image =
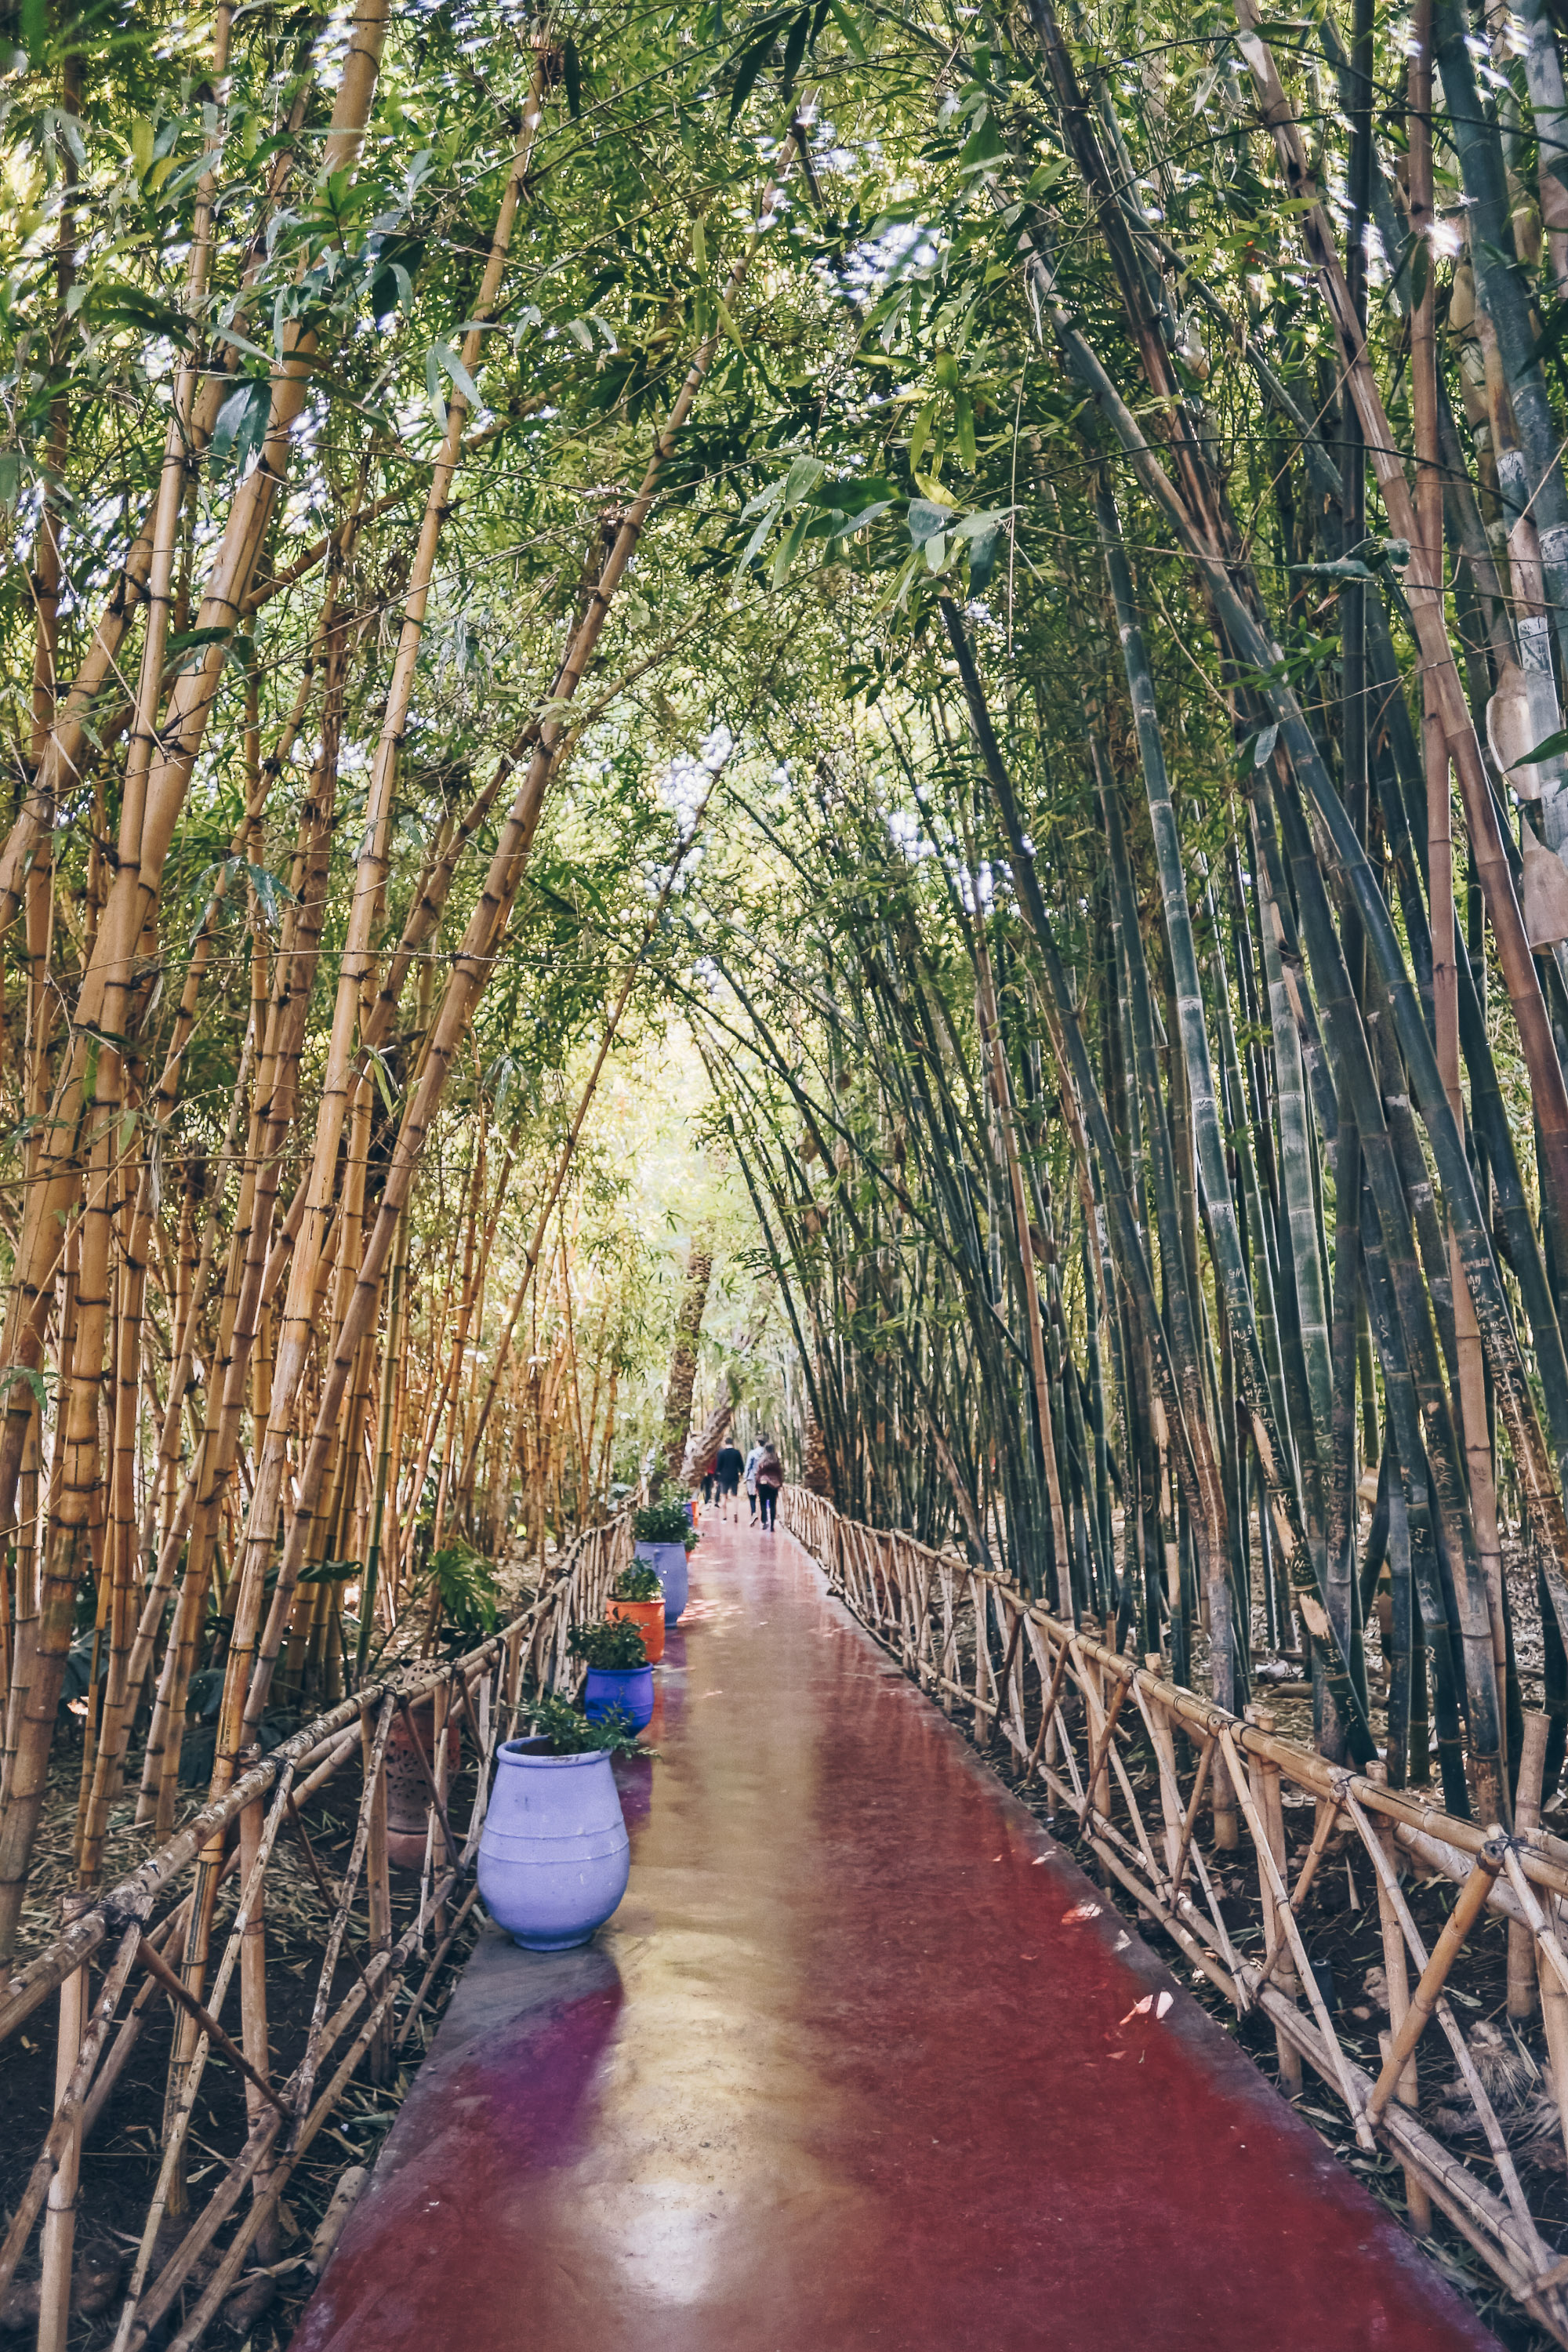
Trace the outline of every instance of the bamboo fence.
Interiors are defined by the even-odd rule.
[[[63,2352],[69,2330],[80,2153],[163,1992],[196,2031],[174,2044],[161,2164],[113,2336],[115,2352],[137,2352],[162,2329],[168,2352],[191,2352],[241,2280],[247,2256],[269,2233],[289,2179],[363,2064],[406,2046],[442,1967],[479,1897],[474,1870],[498,1745],[514,1731],[524,1692],[575,1684],[568,1640],[574,1625],[603,1613],[612,1582],[631,1556],[630,1515],[626,1513],[578,1537],[531,1604],[505,1627],[453,1662],[409,1661],[321,1716],[247,1769],[119,1885],[79,1904],[57,1939],[0,1988],[0,2046],[50,1998],[58,1998],[54,2116],[0,2250],[0,2299],[12,2284],[42,2215],[37,2352]],[[305,2050],[286,2080],[268,2075],[266,1919],[268,1871],[287,1818],[357,1759],[363,1772],[352,1849],[330,1916]],[[395,1937],[387,1843],[386,1747],[395,1720],[423,1702],[432,1709],[425,1858],[413,1919]],[[200,2206],[170,2244],[169,2212],[183,2209],[183,2157],[202,2076],[214,2050],[246,2077],[248,2130]],[[220,1845],[239,1890],[203,2004],[185,1991],[198,1864]],[[460,1840],[447,1812],[448,1725],[460,1717],[478,1762],[476,1801]],[[233,1976],[240,1978],[239,2042],[218,2022]],[[346,1959],[353,1978],[334,2004],[334,1980]]]
[[[1513,1832],[1458,1819],[1369,1773],[1343,1769],[1276,1733],[1270,1714],[1256,1706],[1237,1716],[1109,1645],[1092,1619],[1075,1628],[994,1573],[900,1533],[843,1517],[827,1499],[793,1485],[783,1494],[783,1523],[823,1569],[831,1589],[946,1713],[970,1708],[974,1743],[1009,1748],[1026,1780],[1040,1779],[1107,1872],[1238,2013],[1260,2012],[1275,2032],[1281,2083],[1299,2090],[1303,2060],[1345,2107],[1363,2149],[1386,2148],[1403,2168],[1410,2223],[1424,2235],[1436,2208],[1555,2341],[1568,2346],[1568,2266],[1530,2204],[1503,2125],[1446,1991],[1475,1923],[1488,1911],[1509,1920],[1510,2011],[1533,1975],[1565,2150],[1568,2147],[1568,1843],[1535,1824],[1545,1721],[1531,1717]],[[1336,1831],[1367,1859],[1376,1891],[1388,1991],[1389,2023],[1375,2079],[1344,2046],[1302,1939],[1302,1906]],[[1234,1833],[1199,1835],[1215,1763],[1226,1764],[1259,1881],[1265,1942],[1262,1962],[1237,1948],[1221,1911],[1220,1855]],[[1434,2017],[1450,2050],[1501,2190],[1425,2126],[1418,2112],[1420,2042]],[[1458,1884],[1447,1922],[1429,1950],[1401,1889],[1401,1864]],[[1284,1816],[1287,1788],[1316,1808],[1312,1843],[1290,1886]],[[1141,1788],[1128,1753],[1142,1739],[1153,1759],[1156,1789]]]

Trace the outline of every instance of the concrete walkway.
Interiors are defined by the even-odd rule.
[[[693,1601],[668,1646],[650,1737],[661,1760],[630,1769],[631,1883],[620,1912],[587,1951],[542,1959],[488,1932],[477,1948],[372,2181],[294,2340],[306,2352],[1455,2352],[1495,2340],[1089,1884],[835,1602],[792,1539],[723,1528],[694,1555]]]

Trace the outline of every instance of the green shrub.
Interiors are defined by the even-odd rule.
[[[657,1573],[651,1566],[644,1562],[635,1562],[621,1572],[613,1588],[613,1597],[619,1601],[632,1602],[648,1602],[659,1597],[661,1590]]]
[[[638,1542],[670,1543],[689,1540],[692,1531],[685,1503],[676,1496],[649,1504],[638,1511],[634,1519],[634,1537]]]
[[[602,1619],[573,1628],[569,1639],[569,1649],[591,1667],[619,1672],[640,1667],[648,1664],[641,1631],[631,1621]]]
[[[463,1637],[461,1647],[487,1637],[495,1631],[500,1618],[501,1597],[496,1570],[492,1562],[459,1541],[434,1552],[429,1563],[429,1573],[439,1591],[441,1611],[448,1627]]]
[[[523,1707],[523,1719],[533,1735],[549,1738],[553,1754],[563,1756],[605,1749],[614,1754],[648,1756],[655,1752],[638,1745],[629,1717],[620,1708],[611,1709],[602,1720],[592,1722],[564,1696],[551,1693]]]

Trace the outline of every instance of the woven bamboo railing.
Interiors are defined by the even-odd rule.
[[[1344,1769],[1279,1736],[1260,1707],[1238,1718],[1070,1624],[955,1555],[843,1518],[822,1496],[787,1487],[780,1516],[856,1616],[948,1713],[970,1709],[975,1743],[1009,1748],[1026,1779],[1038,1776],[1108,1872],[1240,2014],[1260,2011],[1274,2029],[1283,2085],[1299,2087],[1303,2059],[1346,2108],[1363,2148],[1383,2145],[1404,2167],[1409,2220],[1420,2233],[1436,2206],[1540,2325],[1568,2346],[1568,2270],[1532,2214],[1503,2129],[1444,1990],[1475,1921],[1489,1908],[1510,1920],[1510,1989],[1532,1964],[1565,2148],[1568,2137],[1568,1843],[1524,1822],[1531,1750],[1538,1805],[1541,1744],[1528,1743],[1513,1833],[1458,1820],[1414,1795]],[[1362,2070],[1341,2040],[1304,1947],[1298,1916],[1331,1835],[1342,1827],[1364,1852],[1377,1892],[1390,2016],[1377,2079]],[[1470,2098],[1501,2192],[1418,2119],[1417,2044],[1434,2017]],[[1234,1947],[1204,1845],[1235,1869],[1239,1835],[1250,1841],[1259,1882],[1265,1945],[1262,1965]],[[1400,1889],[1400,1855],[1459,1885],[1447,1924],[1429,1951]],[[1290,1888],[1281,1791],[1287,1783],[1315,1802],[1314,1838]],[[1215,1762],[1223,1762],[1240,1807],[1220,1823],[1203,1801]],[[1141,1736],[1154,1766],[1141,1792],[1126,1753]]]
[[[534,1602],[505,1628],[451,1663],[412,1662],[364,1687],[253,1765],[221,1801],[205,1808],[127,1877],[80,1908],[57,1940],[0,1987],[0,2048],[45,2001],[58,1997],[54,2116],[0,2250],[0,2300],[27,2253],[42,2214],[37,2352],[65,2352],[70,2313],[79,2154],[161,1994],[179,2003],[198,2031],[172,2069],[161,2168],[114,2335],[115,2352],[138,2352],[167,2318],[166,2352],[191,2352],[235,2287],[298,2165],[373,2047],[391,2055],[407,2044],[442,1966],[478,1898],[473,1866],[499,1742],[514,1729],[523,1693],[574,1681],[567,1640],[574,1624],[603,1613],[611,1583],[631,1555],[629,1514],[579,1538]],[[357,1761],[362,1782],[351,1853],[331,1911],[305,2050],[287,2080],[268,2078],[266,2027],[266,1879],[279,1832],[310,1794]],[[425,1700],[434,1702],[426,1856],[414,1918],[395,1939],[386,1836],[385,1748],[395,1717]],[[247,2136],[171,2248],[167,2216],[202,2076],[214,2049],[247,2077]],[[195,1864],[222,1840],[239,1895],[199,1969],[204,1994],[195,2008],[181,1984],[193,1974]],[[460,1843],[447,1814],[447,1724],[460,1716],[478,1762],[476,1801]],[[238,2045],[218,2022],[235,1973],[240,1979]],[[354,1980],[334,2007],[332,1984],[342,1960],[352,1962]],[[353,1916],[362,1878],[364,1910]]]

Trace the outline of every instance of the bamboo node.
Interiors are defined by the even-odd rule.
[[[134,1924],[144,1926],[153,1912],[155,1898],[153,1888],[132,1882],[116,1886],[97,1898],[97,1905],[110,1932]],[[83,1902],[83,1911],[93,1906],[91,1897]]]

